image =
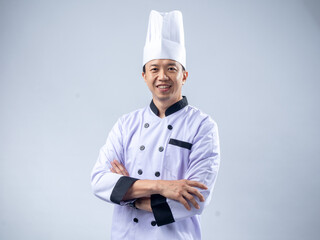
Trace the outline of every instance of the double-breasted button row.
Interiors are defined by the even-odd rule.
[[[143,171],[144,170],[140,169],[136,172],[140,175],[144,174],[143,173]],[[161,175],[159,171],[156,171],[155,174],[156,177],[159,177]]]
[[[158,148],[159,152],[163,152],[164,151],[164,147],[162,146],[161,146]],[[160,177],[160,173],[158,170],[156,173],[155,171],[155,176],[158,177]],[[143,145],[141,145],[140,148],[141,151],[145,150],[145,146]],[[142,169],[139,169],[138,172],[139,175],[142,175],[143,173]],[[146,128],[148,128],[150,126],[149,123],[145,123],[144,126]],[[172,130],[173,126],[172,128],[172,125],[168,125],[168,129],[171,130]],[[156,223],[154,220],[151,224],[154,226],[156,225]],[[135,219],[137,220],[139,220],[135,218],[134,220],[136,223]]]
[[[137,223],[139,222],[138,218],[134,218],[133,220],[136,224]],[[156,226],[156,221],[151,221],[151,225],[154,226]]]
[[[167,127],[170,131],[171,130],[173,129],[173,126],[169,124]],[[146,128],[148,128],[150,126],[149,123],[145,123],[144,126]]]
[[[163,152],[164,151],[164,147],[160,146],[158,150],[160,151],[158,152]],[[141,145],[140,148],[141,151],[145,150],[145,146],[143,145]]]

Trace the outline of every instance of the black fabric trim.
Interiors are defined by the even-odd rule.
[[[188,103],[186,96],[183,96],[183,98],[169,107],[165,112],[165,116],[168,116],[180,110],[189,104]],[[159,116],[159,111],[155,104],[154,105],[153,99],[150,104],[150,107],[154,114],[158,116]]]
[[[155,104],[154,105],[153,99],[150,104],[150,107],[153,113],[157,116],[159,116],[159,111]]]
[[[159,194],[154,194],[152,195],[151,196],[151,205],[152,211],[154,215],[156,222],[158,226],[161,226],[175,222],[170,208],[167,202],[165,197]]]
[[[138,180],[138,179],[126,176],[122,176],[117,182],[111,194],[110,199],[113,203],[120,204],[120,200],[121,202],[124,196],[127,192],[133,183]]]
[[[184,148],[186,148],[190,150],[191,150],[192,146],[192,144],[187,142],[182,141],[175,139],[170,138],[169,144],[170,144]]]

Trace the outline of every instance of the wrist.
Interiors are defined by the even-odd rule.
[[[133,200],[132,201],[128,203],[128,206],[135,209],[138,209],[136,206],[137,199]]]
[[[139,198],[135,203],[135,207],[138,209],[150,212],[152,212],[151,203],[150,198]]]
[[[146,186],[148,186],[149,197],[150,196],[153,194],[158,194],[160,189],[159,190],[159,186],[158,181],[160,180],[146,180],[147,182]]]
[[[125,196],[124,200],[129,199],[146,197],[150,197],[153,194],[161,194],[162,188],[160,182],[163,180],[137,180],[128,191]]]
[[[154,180],[153,183],[153,190],[152,194],[161,194],[163,190],[162,187],[162,183],[161,185],[162,180]]]

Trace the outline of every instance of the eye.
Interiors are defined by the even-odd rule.
[[[155,72],[159,69],[155,67],[154,67],[150,69],[151,72]]]
[[[168,70],[171,71],[176,71],[178,70],[174,67],[169,67]]]

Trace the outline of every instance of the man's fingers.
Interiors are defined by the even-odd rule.
[[[129,174],[124,166],[120,163],[118,163],[118,167],[119,167],[123,174],[123,175],[128,176],[129,176]]]
[[[113,168],[115,171],[115,173],[119,174],[124,175],[120,168],[119,167],[116,163],[115,161],[117,160],[115,160],[111,162],[111,164]]]
[[[116,160],[113,161],[114,163],[120,171],[121,174],[124,174],[124,169],[122,165],[123,164],[121,164]]]
[[[116,160],[114,160],[114,162],[120,170],[122,175],[129,176],[129,175],[126,169],[121,163]]]
[[[111,160],[111,164],[115,171],[115,173],[120,174],[125,176],[129,176],[129,175],[127,171],[123,165],[116,160],[112,161]]]
[[[198,203],[197,203],[195,199],[191,194],[187,193],[184,195],[185,198],[189,200],[196,209],[200,209],[200,207]]]
[[[206,189],[204,190],[208,189],[207,186],[197,181],[192,181],[188,180],[187,183],[189,186],[196,187],[203,189]]]
[[[191,208],[186,200],[182,197],[180,199],[179,197],[179,202],[183,204],[184,205],[186,209],[190,211],[191,209]]]
[[[116,171],[114,172],[120,174],[121,171],[120,170],[116,164],[113,162],[115,161],[111,161],[112,168]]]
[[[125,176],[129,176],[129,174],[125,168],[124,170],[124,174]]]
[[[190,187],[188,188],[188,192],[198,197],[201,202],[204,202],[205,200],[203,196],[196,188]]]

